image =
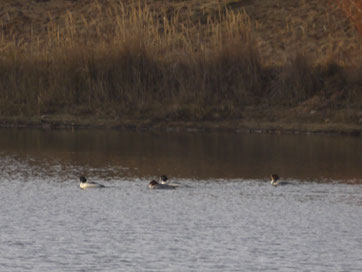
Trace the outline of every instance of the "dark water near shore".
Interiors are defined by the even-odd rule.
[[[182,133],[128,132],[93,130],[76,131],[6,130],[0,130],[0,155],[18,160],[29,164],[43,175],[52,175],[56,173],[59,177],[78,175],[81,171],[86,175],[95,175],[105,177],[139,177],[158,176],[165,173],[173,177],[202,179],[219,178],[267,179],[271,173],[277,173],[284,178],[319,181],[327,180],[344,181],[362,180],[362,139],[353,137],[276,135],[262,135],[207,133]],[[51,167],[57,168],[61,173],[55,171]],[[24,169],[25,173],[30,169]]]
[[[129,132],[91,130],[78,131],[0,130],[0,271],[360,271],[362,266],[362,139],[350,137],[261,135],[248,135],[215,133]],[[182,186],[174,190],[159,191],[146,188],[149,180],[165,173]],[[80,190],[78,180],[80,173],[92,180],[107,185],[106,189]],[[268,176],[275,172],[291,185],[273,188],[268,181]]]

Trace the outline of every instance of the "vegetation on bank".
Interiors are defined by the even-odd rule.
[[[343,11],[353,24],[356,28],[358,32],[362,35],[362,1],[358,0],[346,0],[342,1],[335,1],[340,9]]]
[[[0,116],[18,115],[27,116],[50,114],[94,115],[115,118],[187,120],[216,120],[241,118],[246,108],[252,106],[263,108],[284,107],[297,107],[311,100],[321,101],[316,107],[329,109],[347,108],[359,111],[362,107],[362,47],[356,48],[352,57],[330,51],[317,59],[302,50],[287,51],[284,60],[272,61],[263,57],[257,36],[258,22],[252,21],[244,8],[233,8],[238,1],[231,1],[196,10],[184,5],[180,5],[180,1],[170,1],[170,5],[140,2],[134,5],[115,1],[90,3],[90,17],[85,15],[68,11],[62,24],[50,16],[41,36],[31,28],[27,34],[21,36],[9,26],[3,24],[0,39]]]

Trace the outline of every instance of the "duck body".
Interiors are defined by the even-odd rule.
[[[282,181],[278,181],[274,182],[272,180],[271,183],[273,186],[282,186],[290,184],[287,182]]]
[[[152,180],[149,184],[149,188],[152,189],[176,189],[177,186],[170,184],[161,184],[154,180]]]
[[[164,185],[169,185],[175,187],[181,186],[179,184],[175,183],[170,183],[169,180],[166,175],[163,175],[160,177],[159,184]]]
[[[81,176],[80,179],[80,187],[81,189],[98,188],[104,188],[105,186],[101,184],[95,182],[91,182],[87,181],[87,179],[83,176]]]
[[[272,174],[271,177],[271,182],[270,180],[271,185],[276,186],[281,186],[289,184],[289,183],[284,181],[280,181],[280,177],[276,174]]]

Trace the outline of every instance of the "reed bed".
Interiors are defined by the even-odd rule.
[[[48,35],[38,36],[30,32],[26,38],[20,38],[10,30],[0,35],[0,115],[25,115],[60,114],[93,115],[120,118],[127,116],[138,118],[189,120],[209,120],[235,118],[241,118],[244,106],[265,104],[294,105],[318,94],[330,96],[336,91],[345,93],[355,104],[361,106],[359,81],[358,76],[349,78],[345,68],[331,61],[321,66],[316,65],[302,52],[294,53],[283,66],[273,67],[265,64],[258,50],[253,32],[254,27],[245,11],[221,7],[211,13],[197,13],[184,7],[177,9],[157,9],[142,2],[132,5],[111,1],[106,4],[96,2],[91,4],[92,16],[88,17],[68,12],[63,24],[57,23],[51,16],[45,30]],[[362,71],[362,65],[353,70]]]
[[[362,1],[360,0],[346,0],[340,1],[342,0],[336,0],[337,4],[339,7],[346,15],[351,21],[354,25],[360,34],[362,35]]]

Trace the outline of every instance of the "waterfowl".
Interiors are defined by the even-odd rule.
[[[175,183],[170,183],[168,177],[166,175],[162,175],[159,180],[160,185],[161,184],[165,184],[176,187],[180,186],[179,184]]]
[[[172,185],[168,184],[161,184],[154,180],[152,180],[149,184],[149,188],[152,189],[175,189],[177,186]]]
[[[273,174],[271,175],[271,179],[270,183],[274,186],[285,185],[290,183],[286,182],[280,181],[280,179],[279,175],[275,174]]]
[[[95,182],[91,182],[87,181],[87,179],[83,176],[81,176],[80,179],[80,187],[81,189],[94,188],[104,188],[105,186],[101,184]]]

